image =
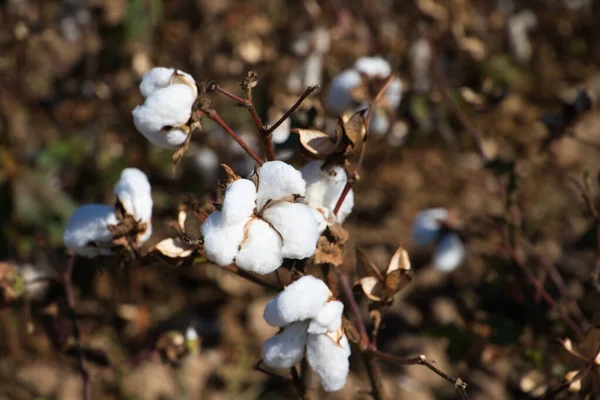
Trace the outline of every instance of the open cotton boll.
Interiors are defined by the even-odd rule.
[[[319,236],[318,223],[311,209],[304,204],[284,202],[267,208],[263,214],[264,219],[270,223],[279,233],[283,240],[282,255],[286,258],[302,259],[312,256],[316,250],[316,246]]]
[[[306,343],[308,334],[307,332],[308,322],[297,322],[288,326],[281,332],[275,335],[269,339],[263,344],[261,353],[262,359],[266,365],[272,368],[291,368],[302,360],[304,356]]]
[[[402,80],[396,78],[391,81],[389,86],[384,95],[384,96],[389,107],[396,109],[400,105],[402,98]]]
[[[466,253],[464,245],[456,233],[446,233],[437,244],[432,263],[436,269],[445,272],[450,272],[456,269],[464,260]]]
[[[375,109],[373,113],[371,121],[369,127],[369,133],[376,137],[380,137],[384,135],[388,131],[390,126],[390,122],[388,117],[384,110],[379,109]]]
[[[371,78],[375,78],[384,79],[388,77],[391,73],[391,67],[389,63],[384,59],[380,57],[364,57],[357,59],[354,65],[354,69],[361,73],[366,75]]]
[[[255,205],[257,196],[256,187],[252,181],[245,179],[238,179],[230,184],[226,189],[222,207],[222,220],[225,225],[234,224],[247,219],[253,212]]]
[[[257,208],[260,210],[264,207],[268,200],[276,201],[292,195],[305,196],[306,184],[301,173],[292,166],[281,161],[270,161],[263,164],[258,170]]]
[[[241,248],[235,258],[236,265],[245,270],[261,274],[265,274],[275,271],[283,262],[283,257],[281,252],[282,242],[278,233],[264,221],[255,218],[250,224],[247,231],[247,237],[242,243]]]
[[[441,226],[440,221],[446,220],[448,216],[448,210],[441,208],[434,208],[420,211],[416,216],[413,224],[412,235],[412,239],[416,245],[425,246],[432,245],[437,238]]]
[[[268,302],[264,312],[265,321],[272,326],[281,327],[296,321],[301,321],[315,317],[330,295],[329,289],[323,281],[312,276],[307,275],[292,283],[276,296]]]
[[[165,88],[170,85],[175,72],[174,68],[157,67],[153,68],[145,74],[139,86],[142,96],[147,97],[159,89]],[[185,81],[188,82],[191,89],[194,85],[194,79],[191,75],[180,70],[177,70],[177,74]]]
[[[322,334],[328,332],[336,332],[341,326],[342,322],[341,318],[344,306],[340,301],[330,301],[324,304],[309,325],[308,332],[312,334]]]
[[[244,228],[246,220],[240,222],[236,224],[228,225],[223,222],[221,211],[215,211],[208,216],[201,228],[204,239],[204,247],[207,257],[212,261],[221,266],[229,265],[233,262],[238,251],[238,248],[244,237]]]
[[[174,128],[187,123],[190,117],[192,105],[195,101],[195,97],[191,88],[184,84],[173,84],[168,87],[156,90],[148,97],[142,105],[138,105],[132,112],[135,125],[138,131],[144,135],[149,141],[158,146],[165,148],[174,148],[183,144],[187,138],[187,134],[180,129]],[[165,127],[173,127],[165,132],[161,131]]]
[[[55,270],[44,264],[33,265],[31,264],[24,264],[18,268],[23,284],[24,295],[29,299],[35,301],[39,301],[43,299],[47,293],[50,286],[51,280],[59,278]]]
[[[107,248],[111,246],[112,235],[107,225],[116,225],[118,222],[114,208],[106,205],[94,204],[88,204],[77,209],[70,218],[65,228],[63,235],[63,242],[68,249],[79,255],[91,258],[100,255],[108,255],[112,252]]]
[[[133,217],[136,221],[140,221],[148,223],[151,219],[153,202],[151,194],[151,187],[147,177],[142,171],[136,168],[125,168],[122,172],[119,180],[114,187],[114,193],[118,200],[122,205],[126,212]]]
[[[353,101],[352,98],[352,90],[360,85],[362,81],[362,79],[358,71],[354,70],[346,70],[339,74],[331,81],[327,97],[327,104],[332,111],[337,114],[341,114],[352,106]]]
[[[324,334],[309,334],[307,340],[307,346],[306,355],[308,363],[319,376],[321,380],[321,385],[325,391],[330,392],[339,390],[343,388],[345,384],[349,370],[349,362],[348,358],[351,352],[347,338],[344,334],[338,344]]]

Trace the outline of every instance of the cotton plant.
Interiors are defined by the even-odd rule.
[[[110,206],[102,204],[88,204],[81,207],[74,212],[67,223],[63,235],[63,241],[66,247],[75,254],[90,258],[109,255],[113,253],[112,249],[120,244],[130,245],[129,240],[137,247],[141,246],[152,234],[152,226],[151,221],[153,204],[150,184],[145,174],[137,168],[128,168],[123,170],[120,179],[114,187],[116,202],[114,206]]]
[[[303,259],[313,255],[319,235],[317,220],[309,207],[298,202],[298,198],[306,194],[306,184],[300,171],[281,161],[272,161],[265,163],[256,170],[255,179],[237,179],[227,185],[223,201],[218,210],[211,213],[203,224],[204,249],[208,258],[220,266],[224,266],[234,263],[242,269],[260,274],[266,274],[274,271],[282,264],[284,258]]]
[[[466,250],[462,241],[456,232],[452,229],[447,229],[448,221],[454,218],[450,211],[444,208],[433,208],[420,211],[416,216],[413,223],[412,238],[414,244],[423,247],[434,246],[435,249],[433,254],[432,261],[433,266],[437,269],[444,272],[451,272],[460,266],[463,262],[466,256]]]
[[[331,293],[325,282],[307,274],[288,286],[274,298],[269,301],[264,312],[265,321],[272,326],[281,328],[280,332],[265,342],[262,347],[262,360],[270,368],[292,368],[306,356],[308,363],[320,378],[323,389],[328,392],[337,391],[344,387],[349,370],[349,358],[351,351],[348,340],[342,328],[342,314],[344,306],[341,302],[331,299]]]

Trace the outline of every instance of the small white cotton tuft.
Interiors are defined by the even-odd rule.
[[[256,205],[257,194],[255,185],[252,181],[245,179],[238,179],[230,184],[226,189],[224,199],[222,206],[222,213],[223,223],[227,225],[234,224],[247,219],[253,212]]]
[[[306,185],[301,173],[292,166],[281,161],[271,161],[263,164],[258,170],[257,209],[261,210],[269,200],[274,201],[293,195],[305,196]]]
[[[266,274],[274,271],[283,263],[283,257],[281,251],[282,243],[279,234],[267,223],[258,219],[254,219],[249,225],[246,239],[242,242],[241,247],[235,258],[236,265],[245,270],[261,274]]]
[[[466,249],[457,234],[453,233],[446,233],[437,244],[432,263],[436,269],[445,272],[451,272],[457,268],[463,261],[466,255]]]
[[[335,332],[341,327],[342,319],[341,319],[344,306],[340,301],[330,301],[323,305],[317,314],[312,320],[308,329],[308,332],[312,334],[322,334],[328,332]]]
[[[441,208],[434,208],[420,211],[416,216],[413,224],[412,233],[412,239],[415,244],[421,246],[427,246],[433,244],[437,238],[441,226],[440,221],[446,220],[448,216],[448,210]]]
[[[384,96],[387,102],[388,106],[394,109],[398,108],[401,102],[402,98],[402,81],[397,78],[393,79],[388,88],[384,94]]]
[[[331,81],[327,97],[327,103],[330,109],[336,114],[340,114],[352,107],[353,103],[352,96],[352,90],[360,85],[362,80],[358,71],[354,70],[346,70],[339,74]]]
[[[68,249],[79,255],[92,258],[101,255],[109,255],[111,252],[109,247],[111,247],[112,235],[107,225],[117,225],[118,221],[113,207],[97,204],[90,204],[81,207],[75,211],[68,221],[63,234],[63,242]]]
[[[312,368],[319,376],[321,380],[321,385],[325,391],[330,392],[339,390],[343,388],[345,384],[349,370],[349,357],[351,352],[349,342],[344,334],[337,344],[325,334],[308,334],[306,356],[308,362]]]
[[[238,250],[238,248],[244,237],[244,228],[246,221],[231,225],[227,225],[223,223],[222,213],[219,211],[213,211],[203,224],[201,229],[204,237],[204,246],[207,257],[212,261],[221,266],[229,265],[233,262]]]
[[[282,251],[283,257],[288,258],[301,259],[309,257],[314,254],[319,236],[319,228],[318,223],[311,209],[307,206],[303,204],[283,202],[267,208],[263,214],[263,218],[271,224],[279,233],[283,240],[283,246]]]
[[[122,171],[119,181],[116,184],[114,190],[115,195],[127,213],[132,216],[135,220],[147,223],[151,221],[153,201],[151,194],[151,187],[147,177],[142,171],[136,168],[127,168]]]
[[[265,321],[270,325],[281,327],[297,321],[301,321],[315,317],[330,295],[329,289],[323,281],[312,276],[306,275],[288,286],[274,298],[269,301],[265,309],[264,314]]]
[[[273,143],[277,144],[281,144],[287,141],[291,133],[291,122],[290,118],[286,118],[272,133],[272,137]],[[278,121],[273,121],[276,122]]]
[[[33,264],[25,264],[17,267],[23,282],[24,295],[29,299],[34,301],[43,299],[49,288],[51,280],[57,280],[58,276],[55,270],[49,266],[45,264],[31,265]]]
[[[145,74],[139,86],[142,96],[147,97],[159,89],[165,88],[171,84],[175,72],[174,68],[157,67],[153,68]],[[191,75],[177,69],[177,74],[192,87],[194,83],[194,79]]]
[[[191,116],[191,109],[195,99],[194,92],[188,85],[182,84],[173,84],[168,87],[156,90],[147,98],[143,104],[136,107],[132,112],[135,126],[149,141],[158,146],[165,148],[174,148],[183,144],[187,138],[187,133],[175,127],[186,124]],[[164,127],[167,131],[161,131]]]
[[[275,335],[263,344],[261,353],[264,363],[271,368],[290,368],[300,362],[304,356],[305,352],[305,347],[307,339],[307,330],[308,322],[297,322],[288,326],[281,332]]]
[[[383,109],[375,109],[372,116],[371,122],[369,126],[369,134],[370,134],[376,137],[380,137],[386,134],[389,129],[390,125],[389,119],[387,115]]]
[[[391,68],[389,63],[384,59],[380,57],[364,57],[357,59],[354,65],[354,69],[361,73],[366,75],[371,78],[375,78],[384,79],[388,77],[391,73]]]

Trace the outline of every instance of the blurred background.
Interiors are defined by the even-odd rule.
[[[600,114],[596,100],[600,94],[600,2],[593,0],[416,0],[412,1],[220,0],[0,0],[0,259],[64,269],[63,227],[74,209],[86,203],[114,204],[112,189],[123,168],[134,165],[147,173],[153,188],[155,233],[149,244],[171,233],[179,204],[192,198],[203,200],[214,194],[224,161],[242,175],[252,170],[251,160],[209,120],[193,138],[189,153],[173,173],[170,152],[152,146],[134,127],[130,111],[143,100],[137,88],[142,77],[152,66],[176,67],[193,75],[197,81],[214,80],[235,94],[248,70],[256,71],[260,80],[252,95],[263,120],[272,122],[296,100],[307,85],[318,83],[323,88],[304,103],[291,125],[323,124],[335,115],[326,103],[328,82],[363,56],[378,55],[386,59],[402,82],[403,96],[400,107],[386,111],[386,126],[369,144],[360,182],[355,187],[355,207],[345,226],[350,232],[344,268],[353,274],[354,246],[360,246],[382,269],[400,242],[407,246],[416,273],[412,283],[384,313],[379,348],[399,356],[427,355],[444,371],[467,380],[471,399],[538,399],[577,366],[556,339],[575,336],[554,308],[548,306],[502,248],[502,222],[506,218],[505,201],[496,191],[494,172],[510,181],[510,199],[519,207],[520,234],[540,258],[529,257],[526,264],[562,306],[565,296],[550,283],[542,263],[553,263],[564,278],[569,298],[577,302],[588,322],[594,324],[599,302],[595,252],[597,237],[595,224],[575,184],[590,176],[593,203],[600,163]],[[296,396],[288,383],[255,370],[262,342],[275,332],[262,321],[262,309],[272,294],[209,263],[179,263],[157,257],[125,268],[116,261],[78,260],[75,269],[77,307],[96,399],[276,399]],[[48,326],[61,323],[54,306],[29,311],[25,306],[0,310],[0,399],[80,399],[80,382],[67,334],[57,343]],[[467,249],[466,261],[452,273],[443,273],[430,266],[430,254],[410,246],[411,226],[417,211],[431,207],[456,208],[464,224],[460,235]],[[382,364],[386,387],[392,399],[450,399],[456,396],[451,385],[419,366],[403,367]],[[202,350],[174,367],[157,357],[166,331],[184,331],[192,326],[202,338]],[[227,99],[215,96],[213,106],[260,153],[260,145],[247,112]],[[368,399],[368,384],[359,359],[352,358],[352,372],[344,391],[316,398]],[[297,137],[283,132],[277,143],[278,156],[300,167],[306,161],[297,150]],[[485,165],[452,104],[482,133],[485,151],[496,163]],[[555,398],[571,398],[566,390]]]

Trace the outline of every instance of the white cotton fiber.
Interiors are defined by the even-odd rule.
[[[387,102],[388,106],[394,109],[398,108],[401,102],[402,98],[402,81],[397,78],[393,79],[388,88],[384,94],[384,96]]]
[[[420,211],[416,216],[413,224],[412,233],[412,239],[415,244],[421,246],[427,246],[433,244],[437,238],[441,226],[440,222],[448,218],[448,211],[443,208],[434,208]]]
[[[380,137],[386,134],[389,129],[390,125],[390,121],[387,115],[383,109],[375,109],[369,127],[369,133],[375,137]]]
[[[256,218],[249,225],[246,238],[242,243],[240,251],[236,255],[235,260],[236,264],[242,269],[260,274],[266,274],[274,271],[283,263],[283,257],[281,251],[282,243],[279,234],[265,222]]]
[[[317,314],[312,320],[308,329],[308,332],[312,334],[322,334],[328,332],[335,332],[341,327],[342,321],[343,304],[339,301],[329,301],[323,305]]]
[[[145,74],[139,86],[142,96],[147,97],[159,89],[165,88],[171,83],[171,79],[175,73],[175,69],[162,67],[153,68]],[[185,80],[189,82],[191,87],[194,82],[194,78],[190,75],[178,69],[176,73],[183,76]]]
[[[226,189],[224,199],[222,206],[222,213],[223,223],[228,225],[237,223],[250,217],[252,214],[256,205],[256,200],[257,194],[255,185],[252,181],[245,179],[238,179],[230,184]]]
[[[389,63],[384,59],[380,57],[364,57],[357,59],[354,65],[354,69],[361,73],[366,75],[371,78],[375,78],[384,79],[388,77],[391,73],[391,68]]]
[[[111,253],[108,247],[111,247],[112,235],[107,226],[118,224],[114,208],[106,205],[94,204],[88,204],[77,209],[70,218],[65,228],[63,235],[63,240],[66,247],[77,254],[83,256],[92,258],[101,255],[107,255]]]
[[[283,331],[275,335],[263,344],[261,353],[263,361],[268,367],[275,368],[291,368],[303,359],[305,352],[305,347],[307,339],[307,322],[296,322],[284,328]]]
[[[330,109],[336,114],[341,114],[345,111],[351,108],[353,102],[352,97],[352,90],[360,85],[362,81],[361,77],[358,71],[354,70],[346,70],[339,74],[331,81],[327,97],[327,103]]]
[[[195,99],[192,88],[184,84],[173,84],[165,88],[156,90],[147,98],[143,104],[136,107],[132,112],[136,128],[150,141],[158,146],[166,148],[172,148],[177,147],[184,143],[187,137],[184,131],[174,128],[167,132],[160,131],[166,126],[175,127],[187,123],[191,114],[191,109]]]
[[[290,118],[286,118],[272,133],[272,137],[273,143],[277,144],[281,144],[287,141],[291,133],[291,122]],[[278,121],[274,121],[274,123]]]
[[[58,276],[55,270],[49,266],[45,264],[31,265],[33,264],[25,264],[17,267],[23,282],[24,294],[28,299],[34,300],[38,300],[43,298],[49,286],[50,281],[54,279],[58,280]]]
[[[306,355],[308,363],[319,376],[321,380],[321,385],[325,391],[330,392],[339,390],[343,388],[345,384],[349,370],[349,358],[351,350],[347,339],[344,334],[339,343],[334,343],[334,341],[324,334],[308,334]]]
[[[114,194],[123,206],[126,212],[130,215],[137,221],[148,223],[151,219],[153,202],[151,194],[151,187],[147,177],[142,171],[136,168],[125,168],[122,172],[119,180],[114,187]]]
[[[264,219],[270,223],[279,233],[283,239],[282,255],[286,258],[302,259],[312,256],[316,250],[316,246],[319,236],[318,223],[311,209],[304,204],[284,202],[267,208],[263,214]]]
[[[329,289],[323,281],[312,276],[306,275],[288,286],[274,298],[269,301],[265,309],[264,314],[265,321],[272,326],[282,327],[296,321],[301,321],[315,317],[330,295]]]
[[[276,201],[292,195],[304,196],[306,187],[302,174],[292,166],[281,161],[271,161],[263,164],[258,170],[258,176],[257,207],[260,211],[269,200]]]
[[[222,213],[219,211],[213,211],[203,224],[201,229],[204,237],[204,247],[207,257],[218,265],[223,266],[233,263],[235,257],[238,251],[238,248],[244,237],[244,226],[246,221],[231,225],[224,224],[222,220]]]
[[[432,263],[436,269],[445,272],[450,272],[456,269],[464,260],[466,253],[465,247],[456,233],[446,233],[437,244]]]

